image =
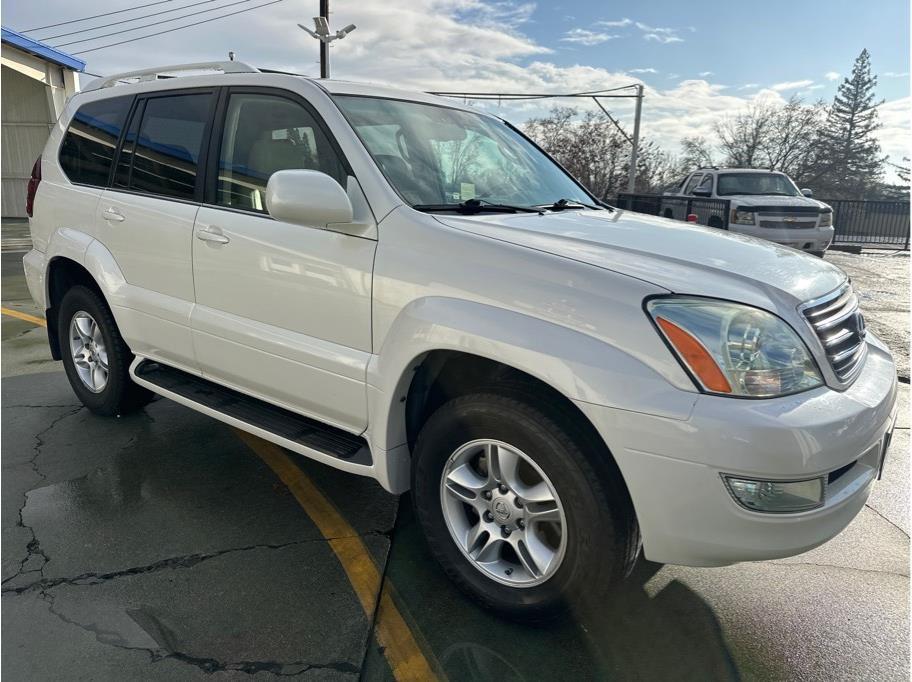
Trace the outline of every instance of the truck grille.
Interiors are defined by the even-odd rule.
[[[801,311],[816,333],[822,344],[834,372],[841,382],[846,383],[852,380],[861,370],[867,353],[866,334],[864,319],[858,308],[858,301],[850,284],[846,284],[830,294],[802,306]]]
[[[765,228],[805,229],[816,227],[818,219],[818,212],[801,212],[785,210],[781,212],[763,212],[758,215],[759,222],[759,226]]]

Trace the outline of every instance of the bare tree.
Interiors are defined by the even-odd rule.
[[[601,112],[590,112],[581,115],[577,109],[569,107],[555,107],[547,117],[529,120],[525,126],[525,132],[558,161],[596,196],[603,199],[626,189],[627,175],[630,153],[630,143],[611,121]],[[670,183],[677,173],[675,159],[648,140],[641,140],[638,157],[636,191],[645,192],[657,191]]]
[[[747,168],[762,167],[766,159],[764,148],[774,130],[774,123],[777,111],[773,105],[765,103],[752,103],[745,112],[725,118],[714,126],[719,142],[719,146],[725,157],[725,163],[730,166]]]

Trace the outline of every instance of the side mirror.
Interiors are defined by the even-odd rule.
[[[351,223],[353,219],[353,207],[346,192],[335,179],[319,171],[294,169],[277,171],[270,176],[267,184],[265,202],[268,213],[276,219],[298,225],[314,227],[324,227],[332,223]]]
[[[802,195],[806,197],[811,197],[813,196],[813,192],[811,189],[807,188],[803,188],[800,190]]]
[[[696,188],[690,193],[694,196],[701,197],[711,197],[712,191],[704,188]]]

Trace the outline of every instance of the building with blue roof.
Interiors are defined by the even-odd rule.
[[[41,153],[51,130],[64,108],[67,99],[79,90],[79,75],[85,68],[84,61],[40,41],[3,26],[2,31],[2,48],[0,54],[2,65],[2,97],[0,111],[2,122],[2,186],[0,190],[0,213],[5,218],[25,217],[25,200],[28,179],[35,161]]]

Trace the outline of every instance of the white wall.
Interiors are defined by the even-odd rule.
[[[2,72],[0,76],[2,95],[0,99],[0,122],[2,126],[2,138],[0,142],[0,213],[3,217],[25,217],[25,201],[27,184],[33,164],[42,150],[52,127],[63,110],[67,98],[78,90],[77,74],[68,69],[49,63],[4,44],[2,48]]]

